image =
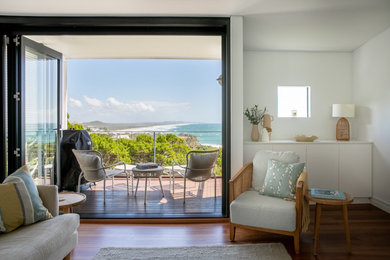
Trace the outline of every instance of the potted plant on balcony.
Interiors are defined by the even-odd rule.
[[[249,109],[249,108],[246,109],[244,113],[244,114],[248,119],[252,125],[252,130],[251,137],[252,141],[258,141],[259,139],[259,131],[258,126],[259,124],[262,120],[267,110],[265,106],[264,109],[259,109],[257,104],[255,106]]]

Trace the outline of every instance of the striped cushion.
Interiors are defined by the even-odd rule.
[[[23,166],[5,179],[1,188],[8,191],[12,191],[4,197],[2,194],[0,202],[1,214],[3,219],[5,230],[2,229],[1,232],[8,232],[18,227],[19,220],[7,227],[9,216],[13,216],[17,219],[21,218],[22,220],[21,224],[28,225],[46,219],[52,218],[52,216],[49,212],[43,205],[36,187],[33,180],[28,172],[27,167]],[[7,206],[12,200],[14,210],[10,210],[9,206]],[[7,185],[5,184],[13,184],[11,185]]]
[[[0,233],[4,233],[9,232],[24,224],[23,223],[23,212],[19,198],[17,190],[14,183],[8,183],[6,184],[0,184]]]

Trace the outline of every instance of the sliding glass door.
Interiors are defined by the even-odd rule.
[[[22,61],[22,89],[23,97],[22,104],[24,107],[22,116],[24,131],[22,131],[22,137],[24,141],[23,151],[25,162],[29,169],[32,176],[37,184],[53,184],[55,171],[54,166],[59,164],[55,163],[58,144],[58,135],[60,127],[60,100],[59,96],[61,87],[61,70],[62,54],[55,51],[24,37],[23,36],[21,53]]]

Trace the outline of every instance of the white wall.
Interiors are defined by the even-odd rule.
[[[242,166],[243,162],[243,122],[242,112],[243,108],[243,16],[232,16],[231,19],[231,176],[233,177]]]
[[[357,113],[359,116],[355,122],[356,126],[356,134],[359,139],[374,141],[373,156],[373,198],[372,203],[390,212],[390,115],[389,117],[390,109],[390,28],[379,35],[370,40],[354,52],[353,57],[353,102],[358,106]]]
[[[292,52],[244,51],[244,108],[251,107],[256,104],[262,107],[266,106],[275,119],[272,123],[272,139],[293,139],[297,134],[315,135],[322,139],[335,139],[335,131],[337,119],[331,117],[331,107],[333,103],[350,103],[352,99],[352,52]],[[277,85],[287,85],[311,86],[311,118],[277,118]],[[244,127],[243,136],[244,140],[250,140],[251,125],[245,117],[243,121]],[[350,121],[353,127],[353,121]]]

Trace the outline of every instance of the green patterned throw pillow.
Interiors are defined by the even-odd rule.
[[[270,159],[268,162],[268,167],[263,186],[261,190],[260,189],[260,194],[270,196],[284,198],[288,198],[295,199],[296,187],[296,182],[299,177],[305,166],[305,163],[296,163],[288,164],[275,160]]]

